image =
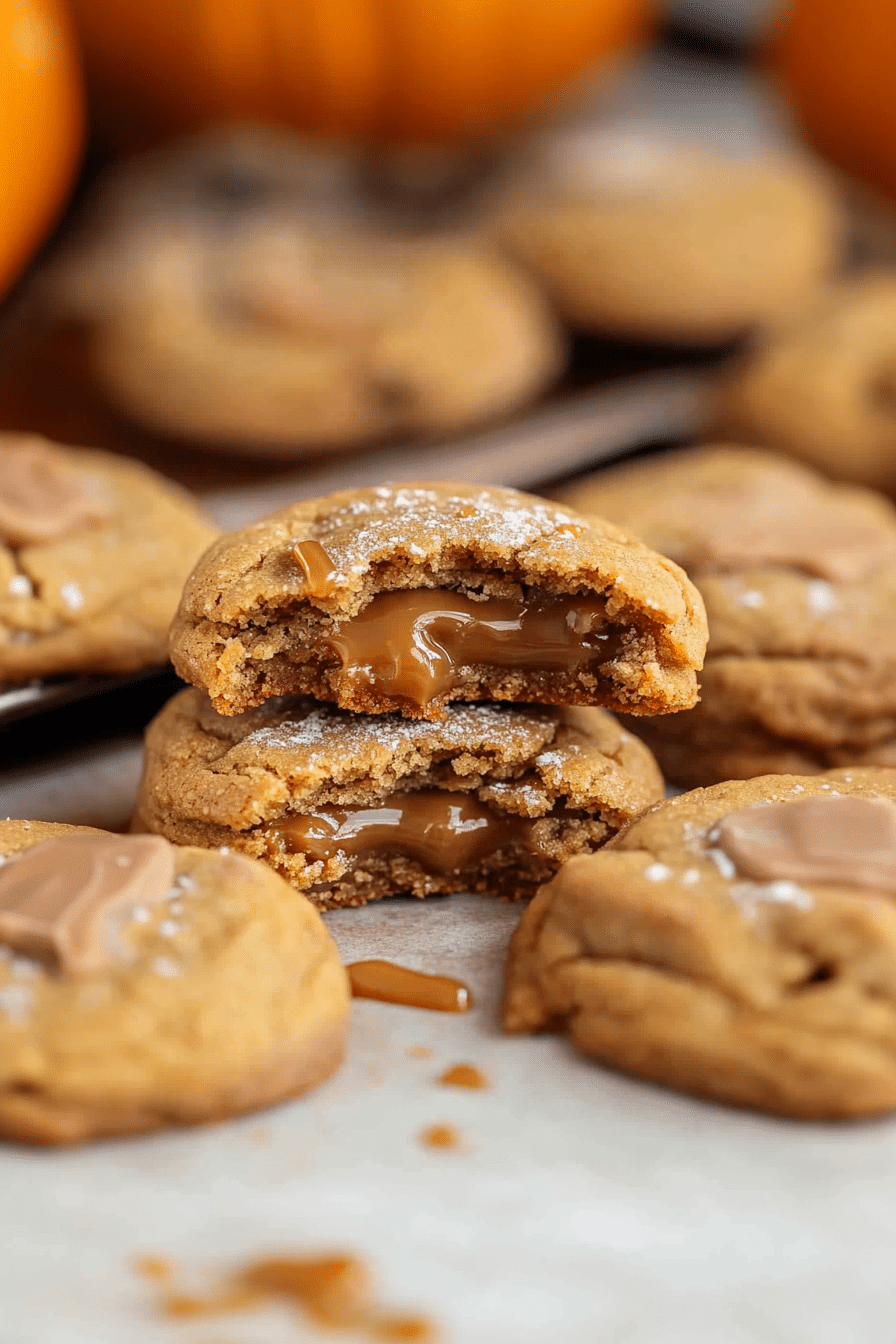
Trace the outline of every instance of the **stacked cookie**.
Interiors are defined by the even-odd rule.
[[[296,506],[213,544],[188,581],[170,639],[175,667],[194,686],[169,703],[148,730],[146,766],[134,825],[183,844],[232,847],[265,860],[321,907],[355,905],[390,894],[476,890],[528,896],[572,855],[592,852],[662,794],[662,782],[650,752],[611,718],[604,707],[644,716],[692,706],[706,636],[702,603],[681,569],[617,529],[515,491],[464,486],[413,484],[347,492]]]
[[[215,1119],[296,1095],[326,1078],[342,1058],[349,1006],[347,977],[318,912],[270,869],[241,855],[174,846],[161,837],[119,835],[40,822],[0,821],[0,1135],[36,1142],[63,1143]],[[186,576],[216,533],[186,493],[138,463],[105,453],[63,448],[35,436],[0,435],[0,680],[8,684],[60,674],[130,671],[166,661],[168,628]]]

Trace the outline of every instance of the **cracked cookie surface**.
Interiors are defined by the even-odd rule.
[[[571,860],[526,909],[510,946],[503,1018],[508,1031],[565,1030],[579,1050],[614,1068],[708,1098],[798,1118],[851,1119],[896,1110],[896,770],[858,769],[811,777],[770,776],[693,791],[658,804],[596,855]]]
[[[202,692],[188,689],[169,702],[148,728],[145,766],[134,826],[189,845],[230,846],[267,861],[319,906],[359,905],[386,895],[478,890],[510,896],[528,895],[571,854],[592,851],[662,795],[662,781],[650,752],[602,709],[504,705],[454,705],[441,722],[354,714],[299,698],[279,699],[234,717],[217,715]],[[374,827],[370,844],[364,842],[365,824]]]
[[[586,514],[593,510],[632,530],[684,566],[705,600],[710,632],[699,705],[683,714],[631,723],[654,750],[667,777],[687,787],[774,772],[809,773],[840,765],[896,765],[896,629],[892,617],[896,596],[896,512],[888,500],[867,490],[831,484],[800,464],[756,450],[712,447],[667,454],[638,464],[599,473],[560,492],[563,498]]]
[[[0,826],[0,1136],[43,1144],[63,1144],[217,1120],[294,1097],[325,1080],[341,1063],[349,1011],[348,980],[332,940],[313,906],[268,868],[242,855],[173,846],[159,837],[124,837],[81,827],[7,820]]]
[[[391,712],[438,719],[452,700],[601,705],[642,715],[668,712],[693,705],[706,637],[702,601],[680,568],[611,524],[583,518],[535,496],[491,486],[409,483],[343,492],[295,505],[213,544],[187,583],[171,635],[171,657],[182,678],[207,690],[217,711],[232,715],[278,694],[309,694],[361,713]],[[412,603],[430,601],[448,609],[445,624],[433,633],[422,610],[400,625]],[[529,620],[552,623],[550,638],[534,634],[530,666],[519,654]],[[463,642],[478,619],[489,621],[491,608],[498,612],[494,631],[481,635],[477,652]],[[343,652],[361,625],[367,653]]]

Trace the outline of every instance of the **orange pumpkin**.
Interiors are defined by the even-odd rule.
[[[896,130],[893,118],[893,98],[896,87],[896,0],[792,0],[772,47],[773,60],[788,85],[798,114],[811,140],[847,169],[896,195]]]
[[[545,100],[583,71],[597,66],[644,33],[653,0],[141,0],[70,0],[81,34],[101,132],[120,143],[134,144],[215,121],[249,118],[283,121],[310,132],[368,140],[437,141],[457,139],[509,122]]]
[[[56,0],[0,0],[0,294],[4,291],[46,233],[65,198],[76,169],[83,138],[83,104],[79,66],[66,17]]]

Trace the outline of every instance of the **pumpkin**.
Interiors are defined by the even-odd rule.
[[[791,0],[771,47],[773,62],[783,77],[807,134],[823,151],[848,170],[896,196],[896,135],[893,124],[893,93],[896,86],[896,0]]]
[[[0,0],[0,235],[0,294],[4,291],[48,230],[65,198],[77,166],[83,135],[83,105],[80,73],[74,43],[64,12],[56,0]]]
[[[506,123],[544,102],[580,73],[600,65],[647,30],[652,0],[153,0],[139,4],[122,0],[71,0],[93,89],[98,126],[105,138],[133,145],[221,120],[258,119],[281,121],[313,133],[373,141],[435,142],[461,139]]]

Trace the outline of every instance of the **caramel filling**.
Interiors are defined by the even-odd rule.
[[[454,688],[460,670],[479,663],[494,667],[570,671],[588,663],[603,664],[618,656],[622,646],[622,630],[607,625],[604,600],[577,596],[472,599],[454,591],[421,589],[376,594],[364,610],[322,640],[340,659],[343,676],[355,683],[366,684],[382,695],[423,707]]]
[[[335,571],[331,558],[321,544],[313,540],[308,540],[294,545],[293,555],[302,570],[309,595],[315,597],[326,597],[332,590],[332,579]]]
[[[531,820],[497,813],[471,795],[429,791],[406,794],[395,793],[375,808],[322,808],[276,821],[267,832],[272,855],[280,848],[291,854],[302,853],[312,862],[329,860],[340,854],[354,858],[374,852],[393,851],[415,859],[427,872],[446,873],[468,869],[507,844],[521,843],[534,850]]]

